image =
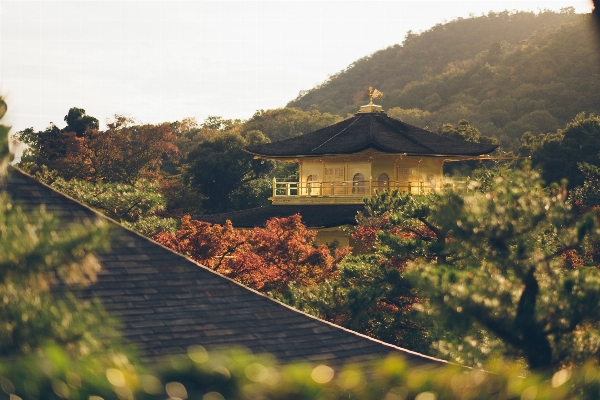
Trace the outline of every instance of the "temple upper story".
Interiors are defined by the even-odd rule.
[[[271,200],[273,204],[303,203],[308,204],[330,204],[334,203],[351,204],[362,204],[364,197],[396,189],[406,193],[425,194],[458,183],[443,177],[443,159],[421,157],[417,158],[401,155],[388,155],[374,151],[366,151],[346,157],[324,157],[317,159],[308,158],[299,160],[299,178],[297,182],[273,178]]]
[[[424,194],[460,183],[443,176],[443,166],[444,162],[472,159],[482,159],[496,149],[496,145],[470,142],[441,135],[408,124],[390,117],[378,106],[371,103],[365,106],[353,117],[311,133],[276,142],[247,147],[245,150],[259,158],[297,163],[299,167],[298,180],[274,179],[271,201],[275,204],[361,204],[364,197],[374,195],[378,192],[397,189],[407,193]]]

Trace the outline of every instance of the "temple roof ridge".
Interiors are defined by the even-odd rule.
[[[358,153],[370,148],[386,153],[425,156],[477,156],[490,153],[496,149],[497,145],[470,142],[441,135],[406,123],[388,116],[385,112],[356,113],[353,117],[337,123],[303,135],[275,142],[247,147],[243,149],[252,154],[263,157],[304,157],[330,155],[344,155]]]

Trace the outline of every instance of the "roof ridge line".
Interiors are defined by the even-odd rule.
[[[351,123],[339,132],[328,139],[327,140],[311,150],[310,151],[312,152],[324,145],[340,134],[342,133],[356,122],[361,117],[359,116],[360,117],[355,117],[356,119]]]

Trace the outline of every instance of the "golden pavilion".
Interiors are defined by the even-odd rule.
[[[443,175],[443,164],[449,161],[483,159],[496,149],[496,145],[470,142],[441,135],[408,124],[388,116],[379,105],[373,104],[373,98],[380,97],[381,93],[370,88],[371,103],[362,107],[354,116],[336,124],[296,137],[271,143],[248,147],[244,149],[259,158],[298,164],[298,179],[293,181],[273,178],[271,205],[237,212],[204,216],[200,219],[215,223],[224,223],[228,218],[236,228],[249,228],[262,225],[271,217],[285,217],[298,213],[302,215],[304,223],[310,228],[318,230],[317,240],[321,243],[330,243],[335,240],[341,245],[352,245],[360,248],[342,231],[342,226],[356,224],[356,213],[363,209],[363,198],[389,190],[394,190],[414,194],[427,194],[457,183]]]

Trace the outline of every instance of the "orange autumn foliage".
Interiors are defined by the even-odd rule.
[[[134,125],[129,123],[121,117],[117,117],[117,122],[108,125],[109,129],[102,131],[91,130],[86,132],[85,143],[89,156],[87,160],[91,170],[90,176],[97,180],[132,183],[140,178],[155,179],[159,177],[158,173],[164,160],[178,162],[180,154],[178,149],[174,142],[176,138],[168,124],[150,125],[152,124]]]
[[[284,218],[273,218],[267,221],[264,228],[258,227],[248,230],[235,230],[229,220],[224,225],[212,224],[192,219],[188,214],[181,219],[179,230],[175,233],[161,233],[155,236],[154,240],[182,254],[215,271],[238,281],[256,290],[265,291],[273,290],[282,292],[293,282],[308,286],[335,276],[339,262],[351,251],[350,246],[335,250],[333,255],[325,245],[316,245],[315,240],[317,232],[309,229],[302,223],[300,214]]]
[[[157,125],[134,125],[133,121],[125,117],[116,116],[114,122],[108,124],[108,129],[104,131],[88,128],[80,135],[65,128],[61,130],[53,125],[44,131],[36,132],[31,128],[18,133],[18,139],[30,146],[24,157],[27,171],[34,174],[47,168],[66,180],[77,179],[82,180],[132,184],[141,178],[156,179],[160,177],[159,171],[164,161],[179,162],[180,153],[175,143],[176,138],[170,125],[165,123]]]

